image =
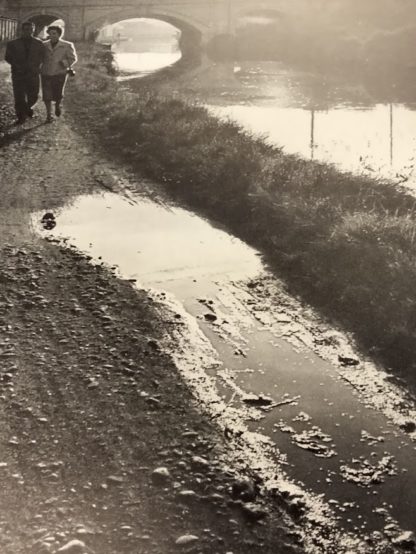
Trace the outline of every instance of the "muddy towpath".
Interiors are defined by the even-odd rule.
[[[34,553],[159,554],[177,552],[221,554],[314,552],[333,553],[392,553],[414,549],[411,518],[414,486],[413,405],[404,392],[377,378],[343,338],[310,317],[308,310],[286,296],[282,287],[262,266],[258,255],[234,238],[166,201],[154,185],[142,181],[100,149],[70,119],[78,114],[70,112],[53,125],[45,125],[40,114],[20,128],[9,127],[10,111],[4,111],[0,153],[2,205],[1,209],[0,326],[0,441],[0,552],[7,554]],[[282,306],[275,314],[270,309],[271,297]],[[376,388],[366,387],[369,374]]]
[[[216,552],[302,552],[299,533],[279,506],[268,504],[248,471],[238,471],[230,464],[227,441],[199,407],[162,344],[164,335],[183,324],[180,317],[130,282],[116,278],[110,270],[75,251],[44,240],[33,231],[33,213],[55,214],[58,208],[72,202],[76,195],[102,191],[102,176],[107,162],[96,157],[64,120],[48,127],[39,115],[19,129],[5,126],[0,153],[1,181],[0,357],[1,361],[0,550],[1,554],[71,552],[105,554],[127,553]],[[245,502],[240,498],[239,487],[250,489]]]

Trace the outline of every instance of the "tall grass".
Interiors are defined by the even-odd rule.
[[[253,137],[233,122],[217,120],[202,107],[171,98],[160,98],[144,88],[141,95],[130,94],[102,75],[83,71],[77,86],[78,95],[72,95],[72,107],[77,110],[78,119],[90,126],[110,154],[119,157],[142,174],[164,184],[170,193],[225,224],[234,232],[261,250],[269,263],[286,281],[290,290],[300,295],[355,335],[362,348],[416,384],[416,237],[415,199],[387,183],[339,172],[330,166],[300,159]]]

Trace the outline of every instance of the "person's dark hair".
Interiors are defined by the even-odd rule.
[[[56,25],[52,25],[47,28],[47,32],[49,35],[50,31],[56,31],[60,37],[61,36],[63,35],[63,27]]]

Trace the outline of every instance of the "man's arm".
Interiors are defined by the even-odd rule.
[[[72,67],[72,65],[76,63],[78,58],[77,57],[76,51],[73,43],[69,43],[67,58],[68,68]]]
[[[5,59],[5,61],[11,65],[12,65],[13,61],[13,55],[12,50],[13,50],[12,46],[10,42],[8,42],[6,46]]]

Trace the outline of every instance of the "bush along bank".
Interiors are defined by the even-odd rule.
[[[232,121],[218,121],[202,107],[173,98],[160,98],[144,88],[141,94],[135,95],[127,92],[102,73],[90,69],[81,71],[70,100],[78,122],[89,127],[94,138],[99,137],[110,153],[122,159],[143,175],[162,183],[171,194],[226,225],[230,230],[264,252],[267,261],[288,284],[289,290],[315,306],[345,329],[353,332],[362,349],[416,385],[416,242],[415,199],[387,183],[339,172],[330,166],[300,159],[251,136]]]

